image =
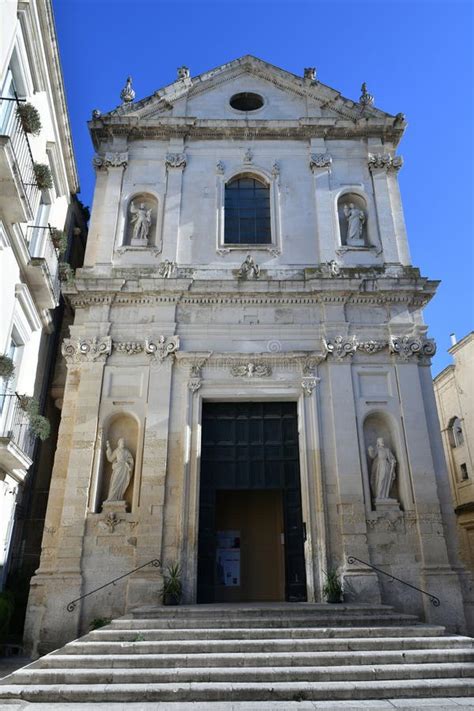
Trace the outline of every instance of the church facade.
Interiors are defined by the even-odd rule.
[[[320,82],[311,68],[300,78],[249,55],[194,78],[181,66],[176,81],[138,102],[130,80],[122,90],[122,104],[107,115],[94,110],[90,128],[95,150],[96,187],[84,267],[64,285],[76,319],[61,349],[68,367],[40,567],[32,580],[26,634],[33,652],[46,651],[86,630],[94,617],[116,617],[136,605],[159,604],[160,573],[149,561],[180,564],[186,603],[261,601],[323,601],[327,571],[338,570],[346,601],[393,604],[398,608],[464,631],[470,615],[468,579],[457,558],[454,528],[430,371],[434,349],[421,313],[438,286],[411,264],[397,178],[402,161],[396,150],[406,126],[403,115],[393,116],[377,109],[364,84],[359,101],[351,101]],[[68,603],[108,581],[139,567],[126,579],[67,608]],[[441,607],[420,591],[392,581],[373,566],[441,599]]]

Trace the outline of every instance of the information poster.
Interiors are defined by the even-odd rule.
[[[217,531],[217,538],[216,563],[217,575],[217,584],[227,586],[240,586],[240,531],[232,530],[227,531]]]

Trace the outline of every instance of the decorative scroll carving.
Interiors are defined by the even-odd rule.
[[[433,356],[436,352],[436,344],[434,340],[416,336],[402,336],[404,337],[391,336],[390,338],[389,347],[390,353],[396,355],[400,356],[402,360],[407,361],[414,357],[420,358]]]
[[[244,154],[243,161],[244,164],[251,164],[253,160],[253,153],[251,149],[249,147]]]
[[[306,376],[302,378],[301,385],[305,396],[311,396],[313,391],[319,382],[321,378],[314,376]]]
[[[168,278],[172,277],[177,267],[176,263],[167,259],[159,264],[158,269],[158,274],[164,278]]]
[[[68,363],[75,363],[101,361],[105,361],[110,354],[112,349],[112,338],[109,336],[99,338],[95,337],[91,339],[80,339],[76,338],[68,339],[64,339],[61,350],[62,354]]]
[[[140,342],[116,342],[114,341],[113,345],[114,349],[121,353],[124,353],[128,355],[135,355],[144,352],[144,344]]]
[[[328,153],[312,153],[310,157],[310,169],[313,171],[318,168],[326,168],[331,166],[332,162],[332,156]]]
[[[398,171],[403,165],[403,158],[400,156],[393,156],[388,153],[376,153],[378,154],[368,153],[368,164],[370,171],[373,171],[379,169],[387,171],[390,170],[394,170]]]
[[[251,362],[244,365],[237,365],[232,367],[230,373],[235,377],[246,377],[250,378],[255,377],[267,377],[271,375],[272,371],[271,367],[265,364],[258,364]]]
[[[271,170],[272,177],[276,179],[277,178],[280,176],[280,166],[278,162],[279,161],[274,161],[273,165],[272,166],[272,172]]]
[[[106,527],[109,531],[109,532],[113,533],[118,525],[126,519],[119,518],[116,512],[109,512],[99,521],[101,525]]]
[[[324,337],[323,340],[324,346],[327,352],[332,355],[338,360],[341,360],[348,355],[352,357],[355,353],[357,349],[357,340],[355,335],[351,336],[342,336],[340,335],[335,337],[333,341],[327,341]]]
[[[202,383],[202,379],[199,377],[191,377],[188,382],[188,387],[191,392],[195,393],[201,387]]]
[[[102,156],[98,154],[94,157],[92,162],[94,169],[99,170],[103,169],[107,169],[111,167],[126,167],[128,163],[128,152],[127,151],[123,152],[107,152]]]
[[[224,175],[225,169],[225,164],[222,162],[224,161],[219,160],[216,164],[216,173],[219,175]]]
[[[185,153],[166,153],[165,164],[167,168],[185,168],[187,163]]]
[[[179,342],[180,344],[179,336],[167,336],[161,335],[157,341],[146,339],[145,344],[145,352],[151,355],[156,359],[162,362],[169,356],[174,354],[179,348]]]

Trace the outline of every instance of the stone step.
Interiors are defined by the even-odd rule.
[[[418,623],[418,618],[414,615],[407,615],[395,614],[360,615],[356,614],[338,615],[311,615],[259,617],[247,617],[243,615],[239,617],[230,617],[219,615],[187,619],[183,617],[141,618],[134,620],[126,620],[120,619],[120,623],[132,629],[148,627],[154,629],[192,629],[229,627],[248,628],[275,627],[279,628],[286,627],[306,627],[313,628],[322,627],[353,626],[357,627],[370,626],[389,626],[412,625]]]
[[[295,666],[285,667],[276,666],[267,668],[249,667],[204,668],[200,667],[153,669],[146,668],[128,669],[31,669],[19,670],[10,677],[10,681],[16,684],[40,685],[51,684],[136,684],[191,683],[214,682],[231,684],[245,682],[249,683],[300,682],[362,681],[406,679],[465,678],[474,677],[474,664],[466,663],[423,664],[361,665],[299,667]]]
[[[177,653],[196,654],[205,651],[210,653],[229,652],[252,652],[259,651],[271,654],[275,652],[321,651],[344,650],[350,651],[375,650],[412,649],[472,647],[472,638],[457,636],[429,637],[416,637],[338,638],[316,639],[282,639],[206,640],[154,641],[84,641],[80,639],[66,645],[61,652],[68,654],[100,654],[113,653],[118,654],[134,652],[142,654]]]
[[[470,678],[427,679],[323,682],[273,682],[269,685],[243,682],[230,684],[226,682],[150,684],[92,684],[8,685],[0,687],[1,700],[19,699],[32,702],[67,702],[84,703],[92,700],[96,703],[104,702],[157,701],[203,702],[222,701],[276,701],[386,699],[440,697],[466,697],[474,695],[474,680]]]
[[[350,627],[327,627],[309,628],[305,627],[297,628],[290,627],[284,628],[238,628],[186,629],[170,629],[137,627],[133,629],[123,629],[114,624],[93,631],[80,639],[84,641],[136,641],[138,636],[143,641],[211,640],[224,639],[288,639],[298,638],[379,637],[440,636],[444,634],[445,628],[441,626],[431,625],[426,625],[354,628]]]
[[[192,655],[182,654],[76,654],[65,654],[60,651],[49,654],[34,663],[28,668],[88,668],[99,669],[118,668],[122,669],[148,667],[146,668],[217,667],[236,667],[255,666],[259,667],[286,666],[334,666],[366,664],[438,664],[459,662],[464,663],[474,662],[474,649],[470,648],[453,649],[432,649],[360,651],[351,651],[349,656],[347,650],[322,652],[299,652],[295,653],[275,652],[270,656],[265,653],[256,652],[252,653],[196,654]]]

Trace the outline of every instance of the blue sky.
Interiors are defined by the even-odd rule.
[[[94,107],[106,112],[120,103],[119,94],[127,75],[132,75],[138,100],[175,79],[177,66],[188,65],[192,76],[248,53],[301,76],[305,66],[317,66],[318,78],[351,99],[359,99],[361,81],[366,81],[378,107],[391,113],[405,112],[409,125],[399,150],[406,162],[399,175],[413,263],[425,276],[442,281],[436,296],[424,312],[432,336],[437,339],[438,353],[434,360],[434,374],[451,362],[448,335],[454,331],[459,339],[473,328],[474,305],[472,283],[474,262],[473,233],[473,42],[472,37],[474,4],[469,0],[382,0],[362,1],[220,0],[213,2],[118,0],[53,0],[83,202],[91,205],[94,182],[91,160],[93,152],[86,124]]]

